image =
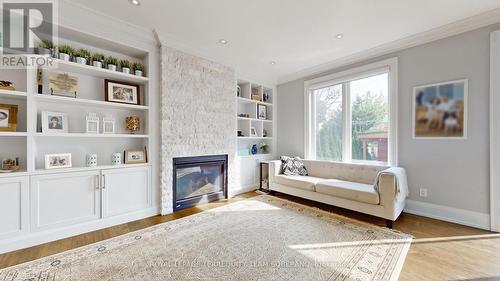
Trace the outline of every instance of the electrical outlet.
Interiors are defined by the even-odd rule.
[[[420,197],[427,198],[428,194],[427,189],[425,188],[420,188]]]

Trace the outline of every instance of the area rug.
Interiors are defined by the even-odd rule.
[[[9,268],[0,271],[0,280],[101,280],[210,280],[214,281],[231,280],[396,280],[400,273],[412,239],[409,235],[354,220],[271,196],[262,195],[253,198],[235,202],[221,207],[93,244]]]

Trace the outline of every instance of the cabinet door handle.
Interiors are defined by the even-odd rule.
[[[99,190],[100,188],[99,181],[99,177],[97,174],[95,177],[95,186],[96,190]]]
[[[106,185],[106,179],[104,174],[103,176],[103,181],[102,188],[105,189],[106,187],[105,183]]]

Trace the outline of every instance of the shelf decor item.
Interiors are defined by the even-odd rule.
[[[126,128],[129,131],[133,134],[138,131],[140,130],[140,117],[136,116],[129,116],[125,118]]]
[[[253,144],[251,148],[251,151],[252,155],[256,155],[258,152],[257,144]]]
[[[37,47],[35,49],[35,53],[41,55],[47,55],[51,56],[52,55],[54,46],[52,41],[51,40],[43,39],[43,40],[36,42]]]
[[[268,148],[268,144],[264,143],[266,142],[261,142],[260,145],[260,149],[262,153],[267,153]]]
[[[118,61],[116,58],[109,56],[111,57],[106,57],[104,61],[108,70],[116,71],[117,67]]]
[[[116,153],[112,154],[111,164],[114,165],[121,165],[122,163],[122,154],[120,153]]]
[[[131,63],[127,60],[121,60],[120,63],[121,68],[123,73],[128,74],[130,74],[130,69]]]
[[[5,104],[0,104],[0,132],[2,131],[15,132],[17,129],[17,117],[18,107],[17,105]]]
[[[48,77],[49,81],[49,87],[51,95],[68,97],[77,98],[77,93],[79,89],[79,80],[77,76],[73,76],[66,73],[50,72]]]
[[[68,133],[68,119],[66,114],[64,113],[43,111],[41,115],[42,132],[45,133]]]
[[[263,137],[268,137],[268,133],[266,129],[263,129]]]
[[[130,104],[136,105],[140,105],[140,89],[139,85],[116,81],[105,79],[105,100],[111,102]]]
[[[11,90],[13,91],[17,89],[14,87],[12,82],[10,81],[0,80],[0,89],[7,90]]]
[[[84,49],[78,49],[74,54],[76,62],[76,63],[86,65],[88,60],[90,57],[90,53],[88,50]]]
[[[86,117],[86,133],[91,134],[98,134],[99,132],[99,118],[97,114],[95,113],[88,113]]]
[[[69,153],[65,153],[61,154],[49,154],[45,155],[45,169],[55,169],[68,168],[72,167],[72,163],[71,154]]]
[[[93,153],[94,154],[87,154],[86,157],[86,166],[89,167],[96,167],[97,165],[97,154]]]
[[[134,73],[137,76],[141,76],[142,78],[144,70],[144,65],[141,63],[134,63],[133,65]]]
[[[256,127],[251,127],[250,130],[250,136],[253,137],[257,137],[257,132],[255,128]]]
[[[74,49],[71,47],[67,45],[59,45],[58,48],[59,55],[59,59],[63,60],[64,61],[69,62],[70,60],[71,55],[74,53]]]
[[[115,120],[113,116],[109,114],[107,114],[103,117],[102,124],[102,133],[105,134],[114,134],[115,132]]]
[[[92,57],[92,64],[94,67],[101,68],[103,67],[104,59],[104,55],[100,54],[93,54]]]
[[[240,97],[241,95],[241,88],[238,84],[237,86],[237,97]]]
[[[257,104],[257,115],[258,119],[265,120],[267,120],[267,105]]]
[[[2,165],[0,171],[0,173],[9,173],[14,172],[18,170],[20,165],[19,162],[19,157],[14,158],[16,159],[10,159],[10,158],[2,160]]]
[[[257,101],[261,101],[260,95],[258,95],[252,94],[252,95],[251,99]]]
[[[147,161],[147,153],[145,148],[138,148],[140,149],[136,149],[126,150],[124,154],[125,164],[133,164],[146,163]]]

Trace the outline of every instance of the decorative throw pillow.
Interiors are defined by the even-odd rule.
[[[283,173],[286,175],[294,175],[307,176],[308,174],[307,170],[302,160],[298,157],[294,157],[294,158],[286,156],[281,156],[282,165],[283,169]]]

